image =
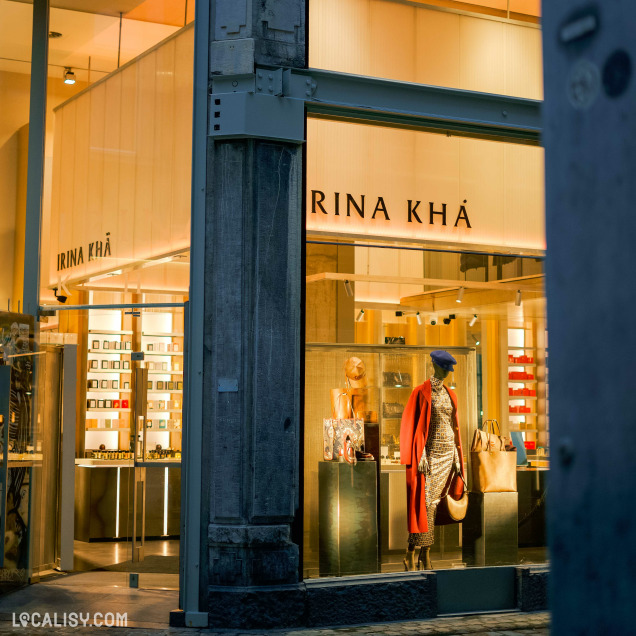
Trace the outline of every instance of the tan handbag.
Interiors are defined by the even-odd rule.
[[[351,397],[348,391],[344,389],[331,389],[330,393],[331,399],[332,419],[350,419],[352,416],[352,404]]]
[[[435,525],[448,525],[454,523],[461,523],[464,519],[467,512],[469,496],[467,485],[462,474],[454,470],[441,497],[436,510]],[[459,477],[464,483],[464,490],[460,499],[456,500],[450,494],[451,487]]]
[[[494,420],[487,420],[484,425],[485,430],[476,430],[473,437],[470,455],[472,478],[472,492],[517,492],[516,475],[516,469],[517,465],[516,450],[508,438],[500,435],[499,424]]]

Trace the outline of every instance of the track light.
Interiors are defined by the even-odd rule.
[[[345,291],[348,297],[353,297],[353,290],[351,284],[349,280],[345,280],[344,283]]]
[[[463,299],[464,293],[464,288],[462,287],[460,287],[458,291],[458,293],[456,301],[457,303],[461,303]]]
[[[474,341],[476,346],[479,346],[480,342],[480,340],[473,334],[471,334],[471,338],[472,337]]]
[[[517,290],[515,296],[515,306],[521,306],[522,294],[520,290]]]
[[[420,313],[421,312],[416,312],[416,318],[418,325],[422,325],[422,319]]]
[[[67,84],[72,85],[76,83],[76,78],[74,73],[70,67],[66,67],[64,71],[63,78],[64,83]]]
[[[361,309],[358,314],[356,318],[356,322],[361,322],[364,318],[364,309]]]
[[[477,314],[474,314],[472,318],[470,320],[468,325],[469,327],[473,327],[477,320]]]

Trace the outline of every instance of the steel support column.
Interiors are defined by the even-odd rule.
[[[25,235],[23,302],[23,312],[37,317],[39,303],[41,222],[43,187],[47,92],[49,13],[49,0],[34,0],[33,5],[32,55],[31,70],[29,128]]]

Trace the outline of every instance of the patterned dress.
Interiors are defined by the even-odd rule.
[[[428,464],[425,489],[427,514],[428,532],[424,533],[409,533],[409,546],[431,546],[434,542],[434,523],[437,505],[448,479],[450,471],[458,456],[452,425],[452,417],[453,407],[451,399],[441,380],[431,376],[431,414],[430,427],[425,451],[427,456]]]

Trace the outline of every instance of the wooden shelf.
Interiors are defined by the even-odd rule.
[[[97,407],[95,408],[86,409],[87,414],[88,413],[99,412],[132,412],[132,409],[128,408],[115,408],[117,407],[105,408],[107,407],[101,408]]]
[[[110,335],[133,335],[133,331],[110,330],[95,330],[89,329],[88,332],[89,334]]]
[[[538,400],[537,396],[509,396],[509,401],[516,400]]]
[[[508,346],[507,348],[508,350],[527,351],[529,350],[532,351],[536,350],[536,347],[530,347],[512,346]]]
[[[533,380],[527,380],[523,379],[515,380],[509,378],[507,383],[527,384],[534,384],[538,382],[539,381],[535,379]]]
[[[88,431],[105,432],[111,432],[126,431],[130,432],[131,428],[112,428],[114,427],[109,428],[87,427],[86,426],[85,431],[90,432]]]
[[[133,352],[130,350],[113,350],[95,349],[89,348],[87,352],[96,354],[115,355],[129,355]]]
[[[511,416],[515,416],[519,417],[524,416],[535,416],[539,414],[537,412],[533,412],[519,413],[509,412],[508,415]]]
[[[103,389],[87,388],[87,393],[126,393],[131,394],[133,390],[129,389]]]
[[[183,371],[179,371],[163,370],[162,371],[156,370],[148,370],[148,375],[183,375]]]
[[[510,367],[537,367],[537,363],[524,363],[518,362],[520,363],[515,363],[509,362],[508,365]]]
[[[171,352],[150,351],[144,350],[143,352],[145,356],[183,356],[183,352],[179,352],[169,351]]]
[[[147,333],[142,331],[142,337],[172,337],[183,338],[185,333],[179,332],[167,332]]]
[[[173,428],[175,427],[169,428],[147,428],[146,426],[146,432],[156,433],[171,432],[176,432],[181,433],[183,429],[179,428]]]
[[[112,369],[108,370],[98,369],[88,369],[86,373],[92,374],[96,373],[105,374],[132,374],[132,369]]]
[[[155,389],[151,390],[148,390],[147,393],[150,394],[164,394],[168,393],[173,394],[182,394],[184,390],[160,390]]]

